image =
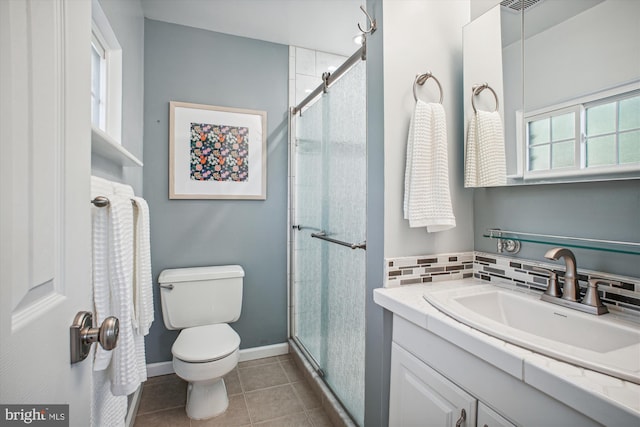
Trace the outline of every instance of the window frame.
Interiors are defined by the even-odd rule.
[[[616,175],[623,175],[633,172],[640,172],[640,162],[624,164],[587,166],[586,151],[586,113],[587,109],[637,96],[640,96],[640,82],[635,82],[614,88],[605,90],[570,101],[542,109],[534,110],[523,115],[522,127],[524,136],[521,141],[522,179],[531,181],[561,178],[571,178],[605,176],[615,180]],[[570,167],[555,169],[537,170],[533,171],[529,170],[530,142],[529,124],[534,121],[561,115],[571,111],[576,111],[575,119],[576,139],[574,155],[574,167]],[[616,147],[618,147],[619,126],[616,122]],[[616,153],[616,158],[619,162],[619,153]]]
[[[92,0],[92,45],[95,41],[100,44],[104,50],[104,71],[102,75],[104,86],[100,88],[105,98],[100,99],[104,102],[104,119],[103,126],[94,126],[92,116],[92,128],[105,134],[114,142],[118,144],[122,143],[122,58],[122,49],[108,20],[98,0]]]

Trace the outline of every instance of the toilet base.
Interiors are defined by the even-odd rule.
[[[218,381],[208,382],[194,382],[188,384],[186,410],[187,416],[192,419],[199,420],[211,418],[221,414],[227,409],[229,402],[224,381],[221,377]]]

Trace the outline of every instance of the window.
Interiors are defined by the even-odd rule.
[[[594,105],[586,108],[586,167],[640,163],[640,93],[633,96],[625,97],[614,101]]]
[[[608,96],[592,97],[582,102],[556,109],[539,112],[526,116],[525,179],[573,175],[608,174],[631,170],[640,170],[640,89]]]
[[[92,34],[91,51],[91,115],[92,125],[106,132],[106,50],[103,43],[99,39],[95,32]]]
[[[122,50],[105,14],[97,0],[92,0],[92,36],[90,49],[91,53],[91,119],[93,129],[100,131],[108,136],[111,141],[121,144],[122,96]]]
[[[576,122],[580,112],[578,108],[574,107],[546,114],[535,116],[528,121],[528,163],[528,171],[542,171],[575,168],[579,161],[576,157],[576,147],[579,147],[579,133]]]

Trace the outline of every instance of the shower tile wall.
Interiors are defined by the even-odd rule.
[[[322,83],[322,74],[325,72],[332,72],[345,61],[347,57],[319,51],[292,46],[290,46],[290,73],[289,77],[290,83],[290,105],[293,106],[299,103],[314,89]]]

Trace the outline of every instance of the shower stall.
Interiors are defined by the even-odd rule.
[[[356,424],[364,426],[365,308],[366,201],[366,71],[363,47],[332,74],[323,76],[324,84],[292,110],[291,179],[290,187],[291,213],[290,266],[291,340],[306,358],[312,368],[339,401]]]

